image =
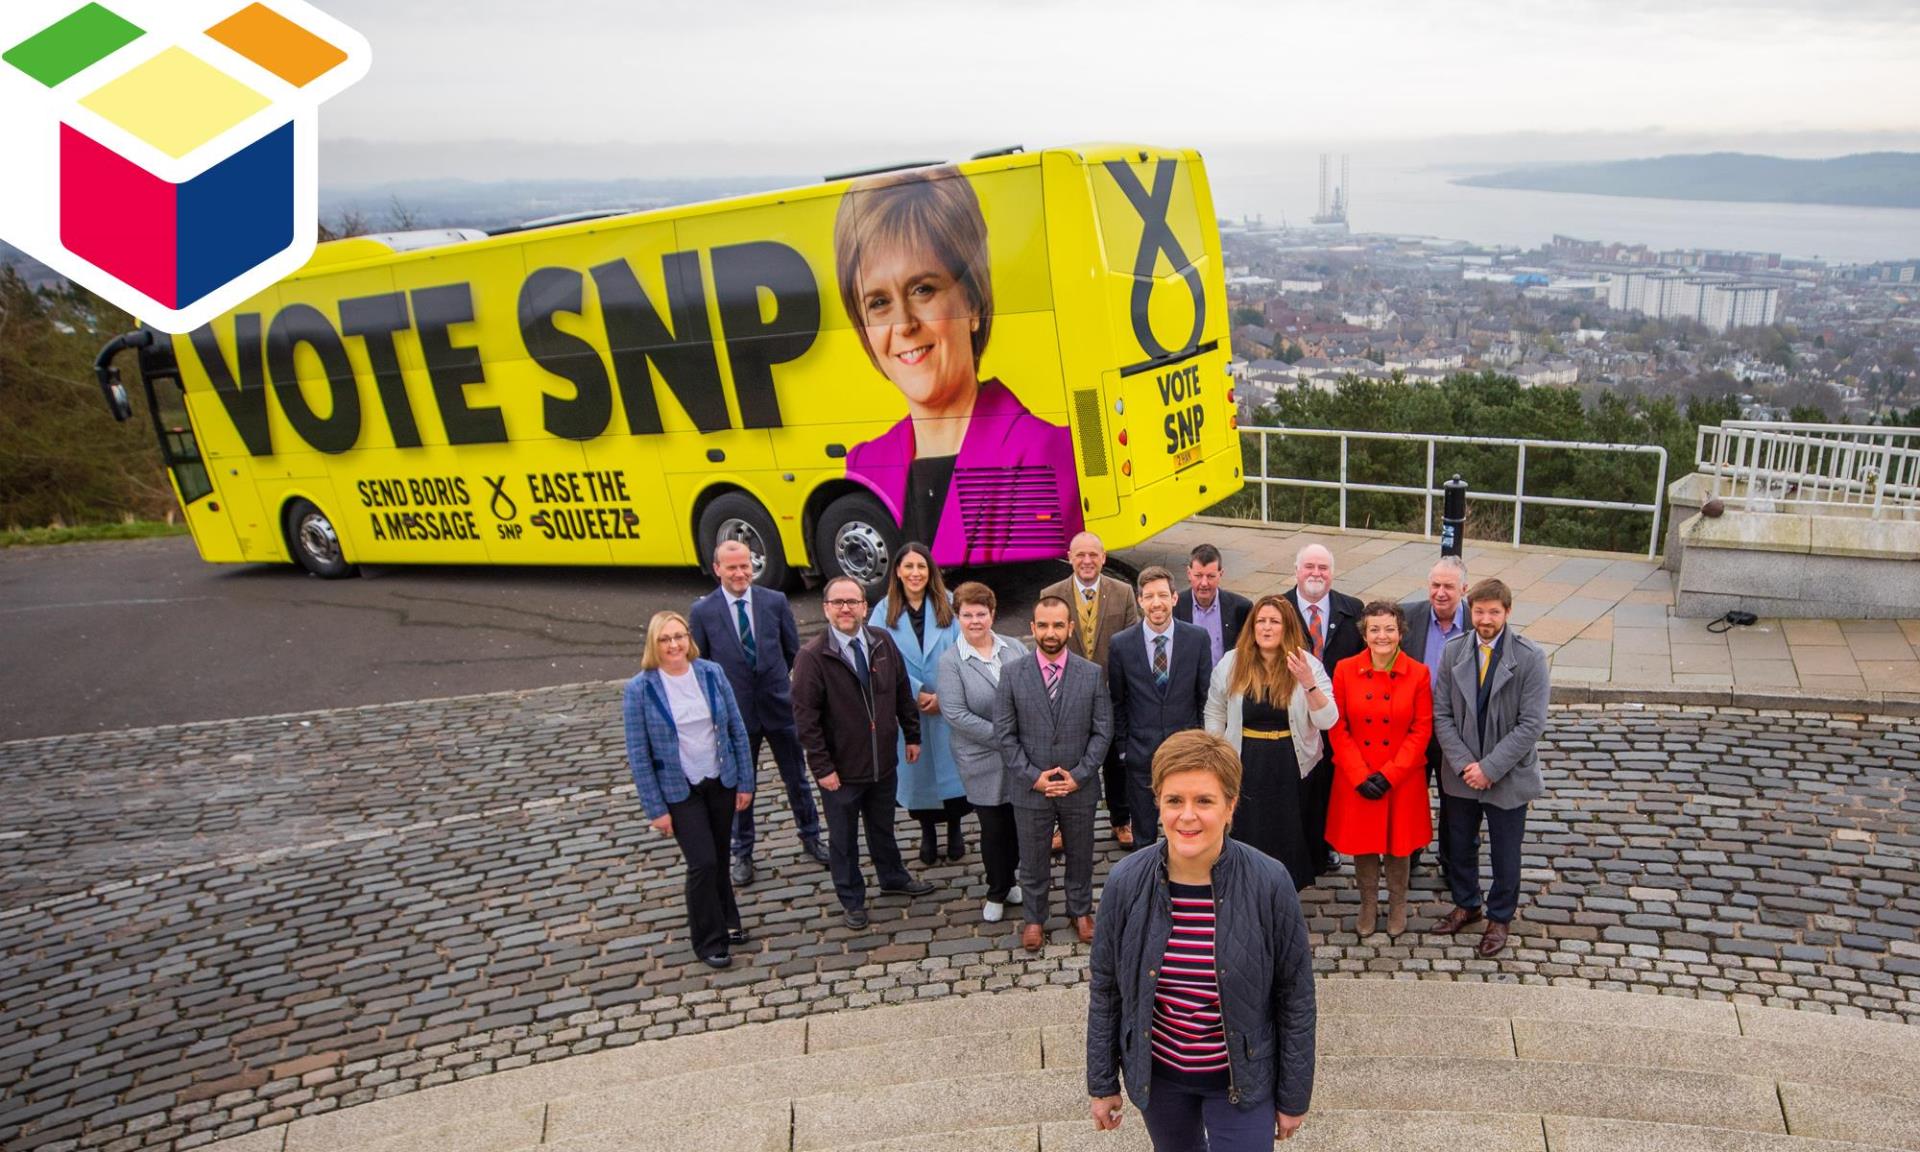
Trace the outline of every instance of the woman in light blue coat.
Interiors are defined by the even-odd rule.
[[[931,866],[939,857],[939,825],[947,823],[947,859],[959,861],[967,851],[960,822],[970,808],[952,751],[948,724],[941,714],[937,690],[939,659],[959,640],[960,627],[939,570],[925,544],[914,542],[904,545],[894,560],[886,594],[875,606],[869,621],[889,632],[903,656],[911,688],[921,715],[921,751],[917,763],[907,763],[903,749],[899,757],[897,801],[921,823],[920,861]]]

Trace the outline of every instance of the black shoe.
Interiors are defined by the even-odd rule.
[[[967,853],[967,846],[962,831],[961,825],[957,820],[948,824],[947,849],[946,855],[949,861],[961,861]]]
[[[822,865],[830,865],[831,859],[828,849],[823,845],[818,837],[807,837],[801,839],[801,845],[804,853],[816,862]]]
[[[731,865],[730,876],[732,884],[737,887],[742,887],[753,883],[756,874],[754,864],[750,858],[741,857],[735,859]]]
[[[858,929],[865,929],[869,923],[869,917],[867,912],[864,908],[844,909],[843,916],[844,922],[849,928]]]
[[[723,953],[712,956],[703,956],[699,959],[709,967],[715,969],[724,969],[731,966],[732,958],[730,954]]]
[[[936,830],[930,826],[923,826],[922,837],[919,850],[919,860],[924,865],[931,866],[938,862],[938,835]]]
[[[730,945],[737,946],[747,944],[751,938],[748,930],[741,928],[727,930],[727,938]]]
[[[891,895],[901,895],[915,897],[932,892],[939,886],[934,883],[923,879],[916,878],[909,881],[904,887],[881,887],[881,893]]]

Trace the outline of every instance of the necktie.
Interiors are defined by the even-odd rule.
[[[870,670],[861,639],[856,636],[850,643],[855,671],[862,685],[867,687],[870,682]]]
[[[1042,667],[1047,693],[1050,701],[1056,701],[1058,696],[1061,668],[1060,666],[1052,663],[1043,663]]]
[[[1081,593],[1084,601],[1090,602],[1094,599],[1095,593],[1095,589],[1086,588],[1082,588]]]
[[[1162,689],[1166,687],[1170,676],[1166,649],[1167,637],[1163,635],[1155,637],[1153,667],[1156,685]]]
[[[1479,672],[1479,683],[1484,684],[1493,656],[1493,645],[1482,642],[1479,646],[1481,657]]]
[[[1309,626],[1313,642],[1313,653],[1316,658],[1322,657],[1324,649],[1325,637],[1321,622],[1319,605],[1309,605],[1309,611],[1310,617]]]
[[[757,662],[757,649],[746,609],[746,600],[743,598],[735,601],[740,642],[751,665]]]

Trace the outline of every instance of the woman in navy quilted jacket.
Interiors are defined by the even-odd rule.
[[[1101,901],[1092,955],[1086,1077],[1095,1127],[1104,1130],[1120,1125],[1122,1085],[1140,1111],[1156,1152],[1241,1152],[1266,1148],[1297,1133],[1309,1108],[1314,1070],[1316,1013],[1308,932],[1288,870],[1270,857],[1226,836],[1242,781],[1241,763],[1227,742],[1198,729],[1170,736],[1155,754],[1150,777],[1164,839],[1113,867]]]
[[[655,613],[648,625],[640,672],[625,685],[623,709],[629,762],[640,801],[655,832],[677,840],[687,864],[685,895],[691,942],[697,957],[713,969],[731,965],[731,947],[747,943],[728,873],[728,849],[734,813],[750,806],[755,780],[744,722],[726,675],[718,664],[700,658],[685,618],[675,611]]]

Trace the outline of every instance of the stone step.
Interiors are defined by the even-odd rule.
[[[1038,1125],[1029,1125],[968,1130],[880,1140],[839,1146],[822,1152],[1039,1152],[1041,1136]]]
[[[544,1135],[546,1105],[535,1103],[511,1108],[486,1111],[464,1118],[425,1128],[412,1129],[351,1145],[351,1152],[511,1152],[540,1143]]]
[[[1388,1016],[1350,1016],[1328,1015],[1319,1017],[1316,1032],[1318,1056],[1455,1056],[1497,1059],[1515,1056],[1511,1022],[1501,1018]],[[1045,1066],[1050,1067],[1085,1066],[1085,1022],[1046,1027],[1045,1031]]]
[[[1784,1083],[1779,1086],[1779,1096],[1786,1113],[1789,1129],[1798,1135],[1829,1140],[1874,1143],[1900,1149],[1920,1149],[1920,1100],[1796,1083]]]
[[[785,1099],[693,1113],[665,1109],[656,1113],[650,1126],[628,1126],[554,1140],[519,1152],[790,1152],[791,1106]]]
[[[1752,1035],[1732,1037],[1689,1032],[1569,1021],[1547,1021],[1521,1018],[1511,1021],[1517,1055],[1523,1059],[1625,1065],[1710,1072],[1737,1070],[1739,1074],[1920,1100],[1920,1061],[1797,1041],[1797,1037],[1759,1038]]]
[[[1525,1017],[1553,1021],[1584,1021],[1729,1035],[1740,1034],[1739,1018],[1732,1003],[1679,997],[1550,986],[1441,981],[1328,979],[1316,981],[1316,1001],[1322,1015],[1389,1015],[1434,1018],[1458,1017],[1501,1018]]]
[[[1085,1020],[1088,1004],[1086,984],[1069,987],[1049,987],[1031,991],[1019,990],[828,1014],[808,1019],[807,1051],[818,1052],[886,1043],[908,1038],[1036,1028]]]
[[[1327,1111],[1458,1112],[1464,1103],[1479,1113],[1533,1116],[1556,1113],[1783,1134],[1787,1131],[1773,1081],[1755,1077],[1567,1062],[1461,1057],[1324,1057],[1319,1061],[1314,1108]],[[794,1152],[812,1152],[862,1140],[915,1136],[961,1129],[1068,1120],[1085,1115],[1087,1104],[1081,1070],[1051,1067],[1037,1072],[1007,1073],[834,1092],[794,1100]]]
[[[592,1133],[646,1133],[675,1113],[812,1096],[852,1084],[910,1094],[936,1083],[993,1073],[1038,1074],[1041,1068],[1041,1032],[1030,1029],[909,1040],[793,1056],[648,1080],[640,1091],[630,1087],[555,1099],[546,1107],[546,1141],[561,1142]]]
[[[796,1019],[649,1042],[481,1076],[295,1121],[285,1132],[284,1152],[335,1152],[402,1132],[427,1130],[473,1117],[652,1078],[804,1054],[808,1023]]]
[[[1542,1118],[1549,1152],[1883,1152],[1888,1146],[1739,1131],[1584,1117],[1551,1115]]]
[[[1290,1152],[1546,1152],[1540,1119],[1533,1116],[1447,1112],[1321,1111],[1315,1108],[1288,1146]],[[1138,1112],[1130,1108],[1117,1131],[1095,1132],[1089,1119],[1048,1123],[1042,1129],[1041,1152],[1151,1152],[1152,1146]]]
[[[1787,1009],[1742,1005],[1738,1010],[1743,1035],[1871,1053],[1920,1062],[1920,1029],[1912,1024],[1872,1020]]]

